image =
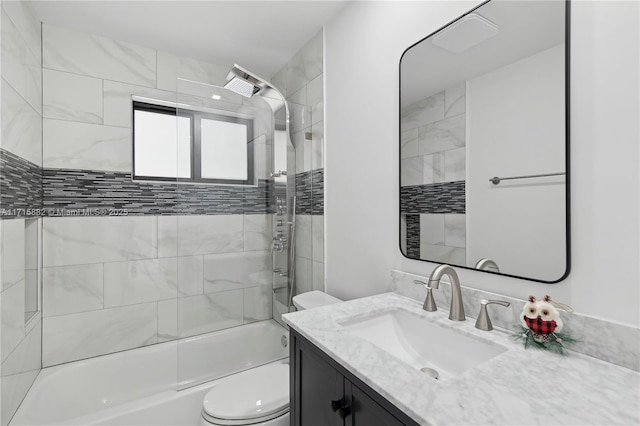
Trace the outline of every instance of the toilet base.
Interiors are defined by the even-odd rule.
[[[264,422],[258,423],[246,423],[246,425],[251,426],[290,426],[290,416],[289,411],[281,416]],[[201,416],[199,426],[221,426],[215,423],[211,423],[206,420]],[[239,422],[238,425],[242,425]]]

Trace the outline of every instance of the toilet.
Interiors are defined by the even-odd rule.
[[[257,426],[286,426],[290,425],[289,412],[289,365],[285,363],[276,363],[258,367],[232,375],[217,381],[204,398],[201,419],[201,426],[244,426],[248,425]],[[293,297],[293,304],[299,311],[337,303],[341,300],[320,291],[311,291]]]

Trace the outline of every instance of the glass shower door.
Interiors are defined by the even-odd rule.
[[[176,319],[176,331],[178,339],[178,389],[183,389],[283,357],[278,347],[267,348],[260,342],[274,332],[266,323],[271,323],[273,274],[271,247],[273,238],[271,209],[273,184],[269,174],[272,168],[273,115],[269,105],[259,97],[249,99],[213,85],[178,79],[178,115],[189,117],[191,125],[191,144],[183,147],[181,158],[190,158],[190,177],[180,180],[177,189],[177,229],[178,291]]]

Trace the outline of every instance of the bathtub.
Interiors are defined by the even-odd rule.
[[[288,338],[288,331],[271,319],[203,335],[102,356],[43,369],[35,381],[9,425],[16,425],[198,425],[202,401],[209,388],[214,385],[216,379],[257,366],[275,362],[286,362],[289,349],[281,343]]]

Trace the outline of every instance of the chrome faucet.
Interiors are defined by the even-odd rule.
[[[422,281],[418,280],[414,280],[414,284],[423,285],[427,291],[427,295],[424,302],[423,306],[423,310],[430,312],[437,311],[437,307],[432,291],[432,287]]]
[[[476,322],[475,327],[481,330],[489,331],[493,329],[491,321],[487,311],[487,305],[492,304],[498,304],[502,306],[506,307],[510,306],[510,302],[498,300],[490,300],[482,299],[480,311]]]
[[[440,280],[443,275],[447,275],[451,282],[451,287],[452,291],[451,296],[451,303],[449,313],[449,319],[455,321],[462,321],[466,320],[463,306],[461,290],[459,278],[454,269],[450,265],[443,264],[434,269],[429,278],[428,286],[433,288],[438,289]]]

